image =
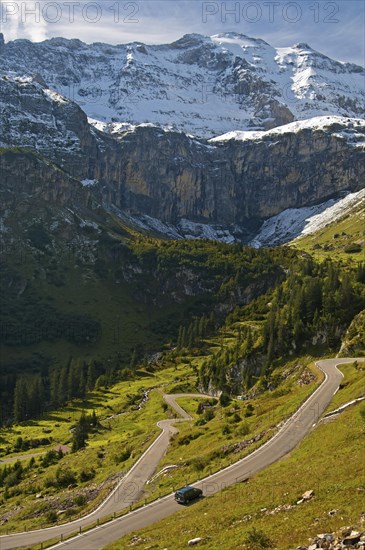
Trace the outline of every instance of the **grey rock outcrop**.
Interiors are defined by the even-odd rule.
[[[341,124],[325,130],[306,129],[268,136],[256,141],[231,141],[218,143],[213,147],[178,133],[161,133],[157,128],[138,128],[133,132],[125,134],[120,140],[122,159],[119,176],[120,187],[117,193],[120,208],[128,208],[173,223],[182,218],[228,226],[243,226],[249,230],[261,224],[263,220],[278,213],[287,208],[312,205],[344,191],[359,190],[365,175],[364,162],[364,149],[353,147],[336,135],[341,128]],[[365,134],[365,127],[361,127],[360,132]]]

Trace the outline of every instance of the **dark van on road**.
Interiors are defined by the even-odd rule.
[[[194,487],[188,486],[187,486],[180,489],[175,492],[175,499],[178,503],[185,504],[202,496],[203,492],[202,490]]]

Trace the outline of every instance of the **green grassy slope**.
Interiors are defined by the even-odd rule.
[[[289,456],[250,479],[248,483],[233,486],[186,509],[150,527],[124,537],[118,542],[107,547],[107,550],[121,550],[132,545],[137,548],[165,548],[184,549],[191,538],[202,537],[201,546],[208,549],[227,548],[246,549],[274,548],[284,550],[308,543],[308,539],[320,533],[332,532],[346,525],[360,526],[361,515],[363,511],[362,496],[365,490],[365,478],[364,465],[365,459],[364,432],[365,405],[360,404],[350,408],[338,417],[319,424],[307,438]],[[314,497],[307,502],[296,504],[306,490],[314,490]],[[260,546],[260,536],[251,530],[255,529],[270,539],[267,546]],[[344,372],[350,371],[352,367],[345,367]],[[353,377],[352,372],[349,376],[349,384]],[[252,539],[251,546],[247,541]]]
[[[360,203],[342,217],[327,225],[313,234],[300,237],[290,244],[298,249],[303,250],[320,260],[327,258],[334,259],[338,261],[354,263],[365,260],[365,225],[364,221],[365,211],[365,201],[361,201]],[[352,252],[350,247],[354,244],[358,244],[358,252]]]

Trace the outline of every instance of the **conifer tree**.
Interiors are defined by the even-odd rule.
[[[94,428],[96,428],[98,421],[97,422],[97,417],[94,409],[91,416],[91,423]]]
[[[75,427],[72,440],[72,452],[75,452],[85,447],[88,434],[88,420],[84,412],[82,412],[81,416],[78,422]]]
[[[187,345],[188,348],[191,349],[194,347],[195,339],[194,337],[193,326],[194,325],[190,324],[188,329],[187,340],[188,340]]]
[[[51,374],[50,377],[50,398],[52,405],[56,408],[59,406],[60,402],[60,397],[59,384],[60,380],[59,371],[54,370]]]
[[[29,386],[28,390],[29,412],[30,416],[38,416],[44,411],[45,403],[45,390],[43,381],[41,375],[36,375],[32,380]]]
[[[181,348],[186,348],[188,343],[187,340],[187,331],[185,326],[184,325],[182,329],[181,342]]]
[[[58,395],[58,400],[60,404],[64,404],[67,401],[68,397],[68,366],[63,366],[65,367],[62,367],[59,373]]]
[[[79,397],[83,398],[85,396],[86,390],[86,382],[85,369],[85,365],[84,363],[80,365],[79,375],[78,386],[78,393]]]
[[[131,356],[130,364],[129,368],[132,370],[134,370],[136,368],[137,364],[137,353],[135,347],[134,349]]]
[[[202,339],[206,336],[206,325],[205,318],[206,317],[202,316],[199,321],[198,332],[198,336],[201,340]]]
[[[361,283],[365,283],[365,263],[360,262],[357,267],[355,274],[355,281]]]
[[[28,402],[27,386],[24,377],[19,377],[16,383],[14,393],[14,405],[13,409],[14,417],[15,422],[20,422],[26,419],[28,406],[27,400]]]
[[[87,391],[91,391],[95,388],[96,376],[95,366],[93,361],[92,360],[89,364],[87,369],[86,386]]]
[[[177,345],[177,349],[180,350],[183,348],[183,327],[184,326],[180,325],[178,334]]]
[[[77,382],[76,369],[75,361],[71,360],[68,370],[67,385],[67,399],[70,400],[74,397],[75,397],[77,392],[78,386]]]

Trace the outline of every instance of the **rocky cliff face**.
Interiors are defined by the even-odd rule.
[[[360,121],[348,122],[330,119],[326,128],[325,121],[320,120],[317,127],[287,128],[287,132],[278,134],[274,131],[264,133],[257,139],[214,141],[214,146],[191,139],[182,134],[165,133],[153,128],[139,128],[133,132],[126,133],[120,140],[122,159],[120,170],[119,206],[156,217],[165,221],[175,223],[182,218],[208,223],[245,226],[255,225],[287,208],[309,205],[319,202],[342,191],[357,190],[361,188],[364,175],[364,154],[365,124]],[[356,146],[342,135],[342,131],[355,134],[359,139]]]
[[[3,209],[18,207],[20,203],[36,197],[41,197],[43,201],[63,207],[67,205],[76,204],[84,205],[87,201],[87,194],[82,192],[82,187],[78,181],[52,163],[33,152],[14,148],[15,149],[0,149],[1,196]]]
[[[308,206],[325,200],[339,193],[360,190],[364,178],[365,122],[359,119],[347,119],[340,117],[322,117],[290,124],[264,132],[232,132],[209,141],[196,139],[183,133],[167,131],[152,125],[142,125],[108,135],[88,123],[86,116],[77,105],[49,89],[37,78],[6,77],[0,78],[0,99],[5,106],[1,118],[2,131],[0,144],[4,147],[22,147],[37,152],[62,168],[63,176],[57,174],[54,168],[48,172],[43,163],[36,184],[44,186],[44,193],[58,193],[62,201],[66,196],[61,182],[58,190],[56,182],[67,176],[89,187],[89,192],[103,197],[104,205],[134,215],[143,214],[174,225],[185,219],[202,224],[212,224],[227,228],[244,239],[252,234],[265,219],[291,207]],[[40,169],[37,161],[27,158],[24,165],[15,166],[13,172],[5,169],[2,178],[15,179],[32,180],[31,173]]]
[[[0,99],[3,106],[0,118],[0,146],[20,146],[35,150],[63,167],[72,175],[81,179],[86,177],[94,170],[95,164],[99,159],[99,154],[102,147],[98,144],[85,114],[77,104],[66,99],[47,87],[40,77],[25,77],[4,76],[0,78]]]
[[[341,347],[337,356],[340,357],[354,357],[363,356],[365,348],[365,336],[364,332],[365,314],[365,309],[359,313],[359,314],[355,316],[347,330],[343,338]]]

